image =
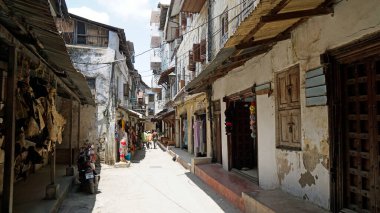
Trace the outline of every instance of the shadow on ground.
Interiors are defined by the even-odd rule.
[[[185,174],[190,180],[207,194],[210,198],[214,200],[217,205],[225,212],[233,213],[237,213],[241,212],[238,208],[234,207],[231,203],[216,192],[210,187],[200,179],[196,176],[190,172],[185,173]]]
[[[78,171],[77,174],[74,184],[73,182],[73,186],[71,189],[68,193],[66,198],[62,203],[59,209],[58,208],[58,212],[63,213],[73,213],[71,212],[80,213],[92,213],[95,205],[97,193],[98,194],[102,192],[98,190],[95,194],[91,194],[90,195],[89,190],[86,186],[88,185],[81,185],[78,179]],[[100,158],[98,157],[96,163],[95,161],[96,171],[100,176],[100,181],[102,181],[101,175],[102,166],[100,162]]]
[[[145,158],[146,154],[146,149],[144,148],[140,150],[138,150],[136,151],[134,156],[132,157],[131,162],[134,163],[139,163]]]

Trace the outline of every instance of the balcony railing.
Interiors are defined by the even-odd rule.
[[[241,3],[240,7],[238,7],[234,10],[238,10],[236,12],[237,16],[233,17],[230,18],[230,25],[232,29],[232,34],[234,34],[235,30],[239,27],[242,21],[244,21],[247,16],[253,11],[257,4],[258,4],[259,0],[245,0],[245,1]]]

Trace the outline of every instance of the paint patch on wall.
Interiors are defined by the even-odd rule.
[[[311,186],[315,184],[315,179],[313,175],[308,171],[302,174],[301,175],[300,179],[299,180],[300,185],[301,185],[303,189],[306,185]]]
[[[311,145],[310,141],[305,139],[305,146],[303,156],[303,163],[306,170],[310,172],[314,171],[317,165],[320,161],[320,154],[316,146],[317,145]]]
[[[287,157],[288,154],[284,154],[286,155],[277,155],[278,174],[278,176],[280,185],[281,184],[285,177],[285,176],[289,174],[291,170],[291,165],[288,160]]]

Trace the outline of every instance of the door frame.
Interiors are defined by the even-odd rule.
[[[330,164],[330,210],[333,212],[338,212],[344,208],[344,176],[344,145],[342,129],[343,125],[342,101],[341,92],[342,82],[341,71],[341,65],[370,57],[380,53],[380,33],[375,33],[363,37],[350,43],[334,49],[326,51],[326,53],[321,56],[321,63],[327,66],[326,72],[328,107],[329,126],[330,144],[329,150]]]
[[[224,103],[225,101],[227,109],[234,101],[241,99],[247,98],[252,96],[256,96],[255,89],[255,85],[254,85],[251,87],[236,93],[230,95],[223,98],[223,101]],[[231,171],[232,169],[232,158],[233,160],[232,153],[232,138],[231,134],[228,134],[227,136],[227,140],[228,158],[228,170]],[[258,137],[256,138],[257,141],[256,145],[258,149]],[[258,153],[256,150],[256,158],[257,160],[258,158]],[[257,161],[257,171],[259,167],[258,162],[259,164],[258,160]],[[259,175],[259,170],[258,173]]]

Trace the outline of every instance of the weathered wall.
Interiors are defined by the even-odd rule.
[[[275,113],[275,92],[270,98],[264,95],[258,96],[257,102],[258,116],[259,168],[259,175],[260,185],[264,188],[273,188],[277,186],[290,193],[317,204],[325,208],[329,208],[330,191],[329,168],[329,147],[327,106],[305,107],[305,71],[320,66],[320,55],[329,49],[340,46],[372,32],[380,32],[380,21],[377,14],[380,14],[380,4],[375,0],[371,0],[364,3],[357,1],[342,1],[335,6],[333,16],[329,15],[311,18],[293,31],[291,39],[278,43],[272,50],[265,54],[256,57],[247,62],[244,66],[238,68],[231,72],[225,77],[216,81],[213,86],[214,94],[213,99],[216,100],[250,87],[255,83],[260,84],[271,80],[273,88],[275,86],[273,77],[276,73],[296,64],[300,64],[301,94],[302,151],[290,151],[276,148]],[[227,141],[224,128],[222,128],[223,164],[225,168],[228,164],[227,153]],[[222,110],[225,111],[225,103],[222,103]],[[224,113],[221,120],[225,120]]]
[[[115,125],[115,106],[112,89],[111,84],[111,77],[114,67],[111,62],[115,61],[115,50],[108,48],[93,48],[74,46],[69,46],[68,50],[73,61],[78,63],[74,63],[75,67],[81,71],[86,77],[95,78],[96,80],[96,93],[95,95],[96,109],[90,106],[83,106],[81,109],[81,126],[84,131],[81,134],[81,142],[88,142],[96,144],[99,151],[100,158],[107,163],[112,164],[115,162],[116,156],[116,144],[114,139]]]

